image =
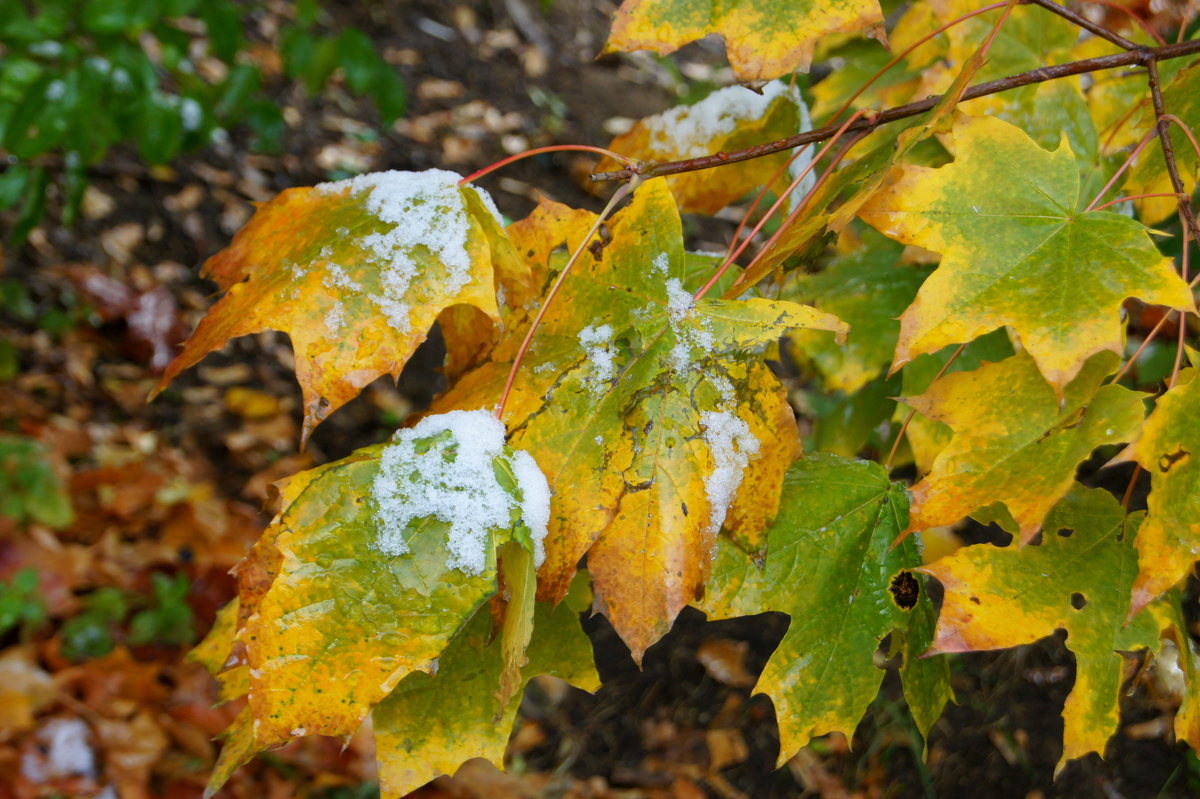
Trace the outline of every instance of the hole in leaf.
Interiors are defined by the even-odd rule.
[[[890,583],[889,589],[897,606],[904,610],[910,610],[916,605],[920,595],[920,584],[910,571],[904,570],[897,574]]]
[[[1057,531],[1058,536],[1065,538],[1069,537],[1073,534],[1074,530],[1070,528],[1062,528]]]
[[[1074,592],[1071,597],[1071,605],[1076,610],[1082,610],[1087,605],[1087,601],[1083,594],[1078,592]]]

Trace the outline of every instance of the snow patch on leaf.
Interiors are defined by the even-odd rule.
[[[679,278],[671,278],[666,281],[668,304],[668,318],[676,340],[669,357],[672,366],[678,373],[686,370],[691,363],[693,349],[698,349],[706,353],[711,352],[715,341],[710,332],[696,325],[693,319],[694,301],[692,295],[685,290]]]
[[[705,478],[705,488],[710,507],[710,532],[715,533],[720,530],[730,505],[742,481],[751,456],[759,454],[760,444],[745,421],[729,411],[703,412],[700,417],[704,439],[713,456],[715,464],[713,472]]]
[[[549,515],[550,492],[545,477],[529,453],[506,450],[504,425],[487,411],[454,411],[425,418],[412,428],[399,431],[381,456],[379,472],[370,489],[376,506],[375,518],[380,527],[375,546],[387,554],[399,556],[410,552],[405,536],[412,522],[433,517],[451,526],[447,535],[448,567],[473,575],[481,574],[487,565],[492,531],[510,528],[518,500],[497,478],[495,460],[506,460],[516,478],[521,521],[530,530],[537,564],[541,562]]]
[[[615,351],[611,345],[613,330],[610,325],[588,326],[579,331],[578,340],[583,348],[592,371],[584,381],[593,397],[600,394],[615,375]]]
[[[787,84],[777,80],[764,86],[760,95],[740,85],[718,90],[694,105],[677,107],[644,120],[644,125],[651,135],[651,141],[658,147],[676,152],[685,159],[709,154],[713,140],[733,132],[740,122],[759,119],[765,115],[773,100],[789,92]]]
[[[467,246],[469,216],[459,182],[462,176],[446,170],[392,171],[360,175],[343,181],[321,184],[316,188],[323,193],[367,193],[366,204],[368,210],[392,229],[363,236],[358,243],[386,265],[380,273],[381,294],[372,299],[394,329],[401,334],[409,332],[411,307],[405,299],[413,282],[423,271],[413,257],[422,247],[448,270],[443,282],[445,293],[452,297],[471,281],[471,261]],[[330,281],[347,288],[357,288],[336,264],[330,264]],[[499,215],[486,192],[476,190],[486,206],[499,220]]]

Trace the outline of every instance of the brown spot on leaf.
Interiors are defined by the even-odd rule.
[[[897,606],[904,610],[910,610],[916,605],[920,595],[920,584],[912,573],[907,570],[903,570],[894,577],[888,587]]]

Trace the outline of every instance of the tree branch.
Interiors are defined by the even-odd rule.
[[[1102,26],[1092,22],[1081,15],[1063,6],[1058,5],[1054,0],[1022,0],[1026,4],[1038,6],[1065,19],[1075,25],[1125,50],[1137,50],[1139,45]]]
[[[961,102],[1030,85],[1071,76],[1123,67],[1144,66],[1152,63],[1200,54],[1200,39],[1156,47],[1140,47],[1135,50],[1039,68],[1008,77],[986,82],[969,87],[960,98]],[[758,158],[814,142],[827,140],[838,132],[840,126],[828,125],[818,129],[740,150],[657,164],[649,163],[615,171],[595,173],[591,176],[593,181],[628,180],[637,175],[644,179],[705,169]],[[848,133],[874,129],[882,125],[921,114],[930,110],[943,98],[939,95],[865,116],[847,129]]]
[[[1157,131],[1163,154],[1167,172],[1170,178],[1174,192],[1179,195],[1177,200],[1180,214],[1189,234],[1194,241],[1200,243],[1200,232],[1191,202],[1191,198],[1180,175],[1170,135],[1171,120],[1166,112],[1156,60],[1151,59],[1146,64],[1153,105],[1155,111]]]

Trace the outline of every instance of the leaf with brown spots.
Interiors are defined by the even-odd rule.
[[[1058,769],[1068,760],[1104,750],[1108,738],[1117,730],[1123,665],[1120,653],[1157,646],[1158,629],[1148,614],[1125,625],[1128,596],[1137,569],[1133,539],[1143,514],[1126,515],[1119,503],[1102,489],[1086,489],[1076,484],[1047,517],[1040,546],[998,548],[990,545],[968,546],[921,570],[941,581],[946,590],[932,652],[958,652],[1005,648],[1035,641],[1060,629],[1067,630],[1067,647],[1076,655],[1077,679],[1064,708],[1064,750]]]

